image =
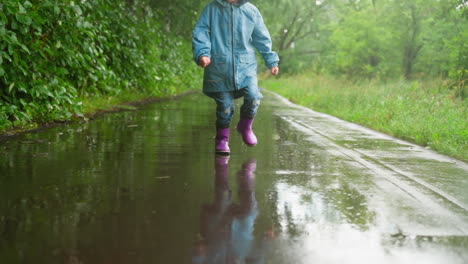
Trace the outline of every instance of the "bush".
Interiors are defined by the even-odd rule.
[[[123,91],[128,91],[155,96],[170,95],[193,86],[193,76],[195,68],[192,64],[189,42],[183,38],[163,32],[160,17],[146,4],[142,3],[129,5],[125,2],[106,0],[83,1],[33,0],[28,1],[6,0],[0,4],[0,95],[0,130],[33,122],[40,123],[52,120],[68,119],[74,115],[81,116],[82,100],[88,97],[117,95]]]

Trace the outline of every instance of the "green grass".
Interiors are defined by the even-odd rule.
[[[136,110],[138,105],[160,99],[168,98],[186,93],[195,90],[192,88],[179,89],[179,88],[165,94],[158,93],[152,94],[138,92],[122,91],[116,95],[98,96],[81,98],[81,112],[80,116],[73,116],[67,119],[49,119],[48,121],[40,122],[31,121],[19,122],[13,127],[4,127],[0,126],[0,136],[7,136],[12,135],[26,131],[35,129],[39,127],[57,123],[77,121],[90,118],[101,113],[114,112],[124,110]]]
[[[148,98],[147,94],[127,92],[122,92],[118,95],[114,96],[90,97],[83,99],[83,106],[82,110],[84,115],[87,116],[93,115],[96,113],[104,111],[112,111],[116,109],[129,110],[136,109],[127,103],[134,102],[144,100]]]
[[[468,162],[468,102],[456,97],[454,91],[448,89],[442,80],[422,81],[414,81],[398,80],[385,82],[381,81],[366,81],[354,82],[321,75],[305,74],[278,79],[264,79],[259,84],[264,88],[278,93],[295,103],[311,108],[317,111],[333,115],[345,120],[360,124],[365,126],[423,146],[427,146],[436,151]]]

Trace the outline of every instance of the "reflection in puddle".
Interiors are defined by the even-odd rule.
[[[438,237],[440,238],[406,235],[401,233],[389,234],[380,228],[377,223],[373,223],[375,215],[369,211],[361,197],[355,197],[360,207],[342,205],[349,197],[340,202],[336,201],[337,193],[335,189],[332,196],[313,191],[307,188],[279,181],[275,187],[277,209],[280,226],[274,245],[275,256],[270,256],[274,263],[409,263],[465,263],[468,237]],[[360,196],[347,186],[343,186],[343,193],[350,193],[354,196]]]
[[[266,232],[264,238],[256,243],[253,232],[255,223],[258,213],[257,203],[254,191],[255,179],[256,161],[252,159],[244,162],[237,174],[238,186],[238,203],[232,202],[232,194],[229,185],[229,156],[217,156],[215,160],[215,183],[214,198],[212,202],[203,205],[201,209],[201,237],[196,243],[192,262],[197,264],[206,263],[264,263],[266,250],[273,237],[272,231]]]

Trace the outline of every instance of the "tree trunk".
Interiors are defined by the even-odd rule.
[[[419,52],[422,48],[424,44],[418,44],[418,38],[420,34],[420,21],[421,19],[414,5],[410,6],[411,12],[411,22],[409,30],[411,34],[406,41],[403,52],[404,52],[403,65],[404,75],[406,79],[410,79],[412,75],[414,63],[415,63],[417,56]]]

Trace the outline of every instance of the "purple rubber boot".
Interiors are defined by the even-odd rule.
[[[216,197],[220,199],[221,201],[224,196],[224,192],[229,190],[229,173],[228,168],[229,156],[225,155],[216,155],[215,158],[215,183]]]
[[[237,125],[237,129],[238,131],[242,136],[244,143],[249,146],[255,146],[257,143],[257,138],[252,129],[252,124],[254,119],[241,118],[238,124]]]
[[[238,173],[239,179],[240,181],[239,188],[246,191],[253,191],[254,189],[255,181],[256,161],[257,160],[252,159],[243,163],[241,169]]]
[[[222,129],[217,129],[217,133],[215,139],[215,149],[216,153],[222,154],[229,155],[230,151],[230,149],[228,145],[229,139],[229,128],[224,128]]]

